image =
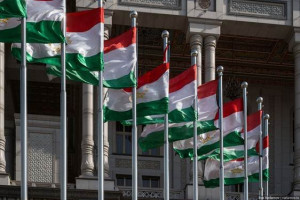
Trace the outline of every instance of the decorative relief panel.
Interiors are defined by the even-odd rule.
[[[147,169],[156,170],[160,170],[160,161],[153,161],[139,160],[138,164],[138,168],[141,169]],[[115,166],[118,168],[131,168],[132,164],[132,161],[128,159],[116,159],[115,162]]]
[[[122,5],[136,6],[147,7],[153,7],[169,9],[181,9],[181,0],[119,0],[119,4]]]
[[[53,136],[52,134],[48,134],[30,133],[29,141],[28,156],[28,178],[30,182],[52,183],[53,173],[53,157],[54,153],[53,142]]]
[[[229,5],[228,9],[230,15],[242,15],[247,16],[260,17],[278,19],[286,19],[287,7],[287,3],[285,2],[272,1],[260,0],[253,1],[247,0],[229,0]]]

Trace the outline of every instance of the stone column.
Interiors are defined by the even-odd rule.
[[[216,43],[217,39],[215,36],[210,35],[206,37],[205,37],[204,41],[205,55],[205,82],[212,81],[210,80],[215,80],[215,57]]]
[[[190,43],[191,51],[193,50],[197,50],[198,54],[197,61],[196,65],[197,64],[198,81],[198,85],[201,85],[202,83],[202,47],[203,39],[201,35],[199,34],[195,34],[190,37]]]
[[[5,93],[4,92],[5,83],[4,78],[5,80],[4,73],[4,55],[4,51],[5,46],[4,43],[0,43],[0,173],[6,173],[6,169],[5,150],[5,141],[6,143],[5,136],[5,124],[4,126],[5,121],[4,116],[5,118],[4,111],[5,107],[4,97]]]
[[[93,134],[93,121],[94,123],[93,116],[93,85],[87,84],[82,84],[82,141],[81,145],[82,151],[81,174],[81,177],[89,176],[93,176],[94,167],[93,152],[94,145]]]
[[[294,121],[295,125],[294,130],[295,139],[294,144],[295,151],[294,156],[294,191],[296,191],[300,192],[300,43],[297,43],[293,48],[294,57],[295,61],[295,117]]]

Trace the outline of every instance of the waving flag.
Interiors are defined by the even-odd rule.
[[[169,83],[168,79],[169,69],[169,63],[165,63],[148,72],[138,79],[137,98],[137,116],[141,117],[150,115],[163,114],[168,112],[168,89]],[[125,120],[132,119],[132,88],[125,89],[108,89],[105,100],[104,105],[104,115],[105,121],[121,121]]]
[[[61,28],[61,22],[64,16],[63,4],[63,0],[26,0],[27,12],[27,43],[60,43],[64,41],[63,34]],[[0,20],[0,42],[21,42],[21,22],[19,18],[7,18]],[[7,1],[14,1],[12,0],[4,0]]]
[[[230,185],[239,184],[244,182],[244,158],[233,160],[224,163],[224,185]],[[206,162],[205,166],[204,177],[204,181],[205,187],[211,188],[219,186],[219,173],[220,167],[219,161],[209,158]],[[248,176],[249,182],[259,182],[259,155],[253,156],[248,157]],[[269,162],[268,158],[269,150],[269,140],[268,136],[264,138],[263,145],[263,176],[264,180],[268,180],[269,176]]]

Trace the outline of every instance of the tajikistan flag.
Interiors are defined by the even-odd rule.
[[[230,185],[239,184],[244,182],[244,158],[233,160],[224,163],[224,185]],[[204,181],[205,187],[212,188],[219,187],[219,171],[220,161],[208,158],[205,165],[204,177]],[[248,178],[249,182],[259,182],[259,156],[257,155],[248,157]],[[266,182],[269,178],[269,136],[265,136],[263,143],[263,159],[262,163],[263,169],[263,178]],[[257,148],[258,150],[258,145]]]
[[[257,111],[247,117],[247,140],[248,138],[247,145],[248,154],[249,156],[253,155],[257,155],[256,149],[255,148],[258,144],[259,142],[260,128],[261,127],[262,111]],[[242,129],[241,133],[237,134],[230,133],[228,136],[224,137],[224,144],[226,144],[226,147],[224,149],[224,161],[227,161],[244,157],[244,132]],[[216,159],[220,160],[220,149],[218,148],[206,154],[201,155],[200,154],[199,159],[205,159],[209,158]],[[238,144],[241,140],[239,139],[243,138],[242,143],[243,144]]]
[[[138,78],[137,99],[137,116],[140,117],[159,114],[164,114],[168,112],[168,101],[169,71],[169,63],[165,63],[148,72],[142,76]],[[132,119],[132,88],[127,88],[125,89],[108,89],[105,97],[104,108],[104,115],[105,121],[120,121]]]
[[[243,123],[243,104],[242,99],[237,99],[235,100],[224,104],[223,109],[223,120],[224,142],[224,147],[236,145],[243,144],[243,139],[239,136],[242,129]],[[198,135],[198,150],[197,152],[199,157],[219,148],[220,134],[219,130],[215,130]],[[173,147],[175,151],[179,154],[181,158],[192,157],[194,156],[193,142],[193,138],[189,138],[189,139],[177,141],[173,143]],[[219,127],[219,114],[217,113],[215,117],[214,124],[217,127]]]
[[[211,131],[216,130],[217,128],[214,123],[214,119],[216,115],[218,108],[216,97],[217,88],[218,84],[217,81],[211,81],[203,85],[198,86],[198,113],[197,130],[198,134],[202,134]],[[159,147],[164,144],[164,124],[153,124],[145,126],[145,127],[139,139],[139,144],[143,151],[148,151],[146,150]],[[179,123],[173,123],[169,124],[169,141],[172,142],[187,139],[193,137],[194,128],[193,127],[193,122],[183,122]]]
[[[10,18],[15,17],[25,17],[26,15],[25,0],[0,0],[0,19]]]
[[[63,0],[26,0],[27,14],[27,43],[60,43],[64,41],[63,34],[61,28],[61,22],[64,16]],[[21,42],[21,18],[5,18],[0,20],[0,42]],[[9,1],[15,1],[13,0],[2,0],[2,3]]]
[[[196,117],[196,112],[194,108],[194,101],[195,95],[197,88],[197,70],[196,65],[186,70],[182,73],[175,77],[170,79],[169,92],[169,110],[168,117],[170,123],[178,123],[183,122],[194,121]],[[149,124],[164,123],[164,115],[154,115],[138,118],[137,119],[137,124]],[[121,122],[126,125],[131,125],[133,120],[127,120],[129,121]]]

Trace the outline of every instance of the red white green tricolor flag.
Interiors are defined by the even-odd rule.
[[[212,81],[198,87],[198,117],[197,126],[198,134],[202,134],[217,129],[217,128],[214,124],[214,119],[218,109],[216,98],[217,87],[218,85],[217,81]],[[143,131],[139,140],[139,144],[143,151],[148,151],[146,150],[159,147],[164,144],[164,124],[152,124],[146,126]],[[169,124],[169,141],[172,142],[187,139],[193,137],[193,122],[184,122],[180,123],[173,123]]]
[[[244,132],[242,129],[241,133],[231,133],[224,137],[224,144],[226,144],[224,150],[224,161],[227,161],[235,159],[242,158],[244,155]],[[257,111],[247,117],[247,128],[248,148],[248,154],[249,156],[253,155],[257,155],[255,148],[259,140],[260,129],[262,116],[262,111]],[[209,158],[216,159],[220,159],[220,149],[218,148],[208,153],[200,155],[198,159],[205,159]]]
[[[15,17],[25,17],[26,15],[25,0],[0,0],[0,19],[10,18]]]
[[[168,117],[170,123],[176,123],[194,121],[196,117],[196,112],[193,106],[194,99],[197,88],[197,70],[196,66],[193,66],[188,69],[174,78],[170,79],[169,92],[169,110]],[[152,115],[149,116],[137,118],[137,124],[149,124],[164,123],[164,115]],[[121,123],[127,125],[131,125],[133,120],[128,120]]]
[[[27,42],[34,43],[61,43],[64,39],[63,34],[61,28],[61,22],[64,16],[63,0],[26,0],[27,14]],[[20,18],[15,18],[11,14],[7,13],[1,17],[6,16],[8,17],[0,19],[0,42],[21,42],[21,22]],[[21,9],[21,15],[24,16],[24,6],[23,1],[10,0],[2,0],[0,4],[0,10],[3,9],[13,13],[17,11],[14,9]]]
[[[168,112],[168,100],[169,72],[169,63],[165,63],[148,72],[142,76],[138,78],[137,95],[137,116],[140,117],[159,114],[164,114]],[[125,89],[108,89],[105,97],[104,108],[104,117],[105,121],[120,121],[132,119],[132,88],[127,88]]]
[[[224,185],[232,185],[242,183],[244,182],[244,158],[233,160],[224,163]],[[218,160],[216,160],[209,158],[206,162],[205,166],[204,177],[204,181],[205,187],[211,188],[219,186],[219,168],[220,164]],[[249,182],[259,182],[259,156],[249,156],[248,159],[248,175]],[[266,182],[269,177],[269,162],[268,158],[269,150],[269,139],[266,135],[263,142],[263,177]],[[258,144],[257,147],[258,150]]]
[[[68,27],[67,31],[73,30],[73,32],[67,32],[67,42],[72,44],[66,46],[67,71],[66,75],[68,79],[78,81],[84,82],[89,84],[98,85],[98,73],[89,71],[98,65],[95,64],[101,55],[99,47],[95,41],[99,40],[100,36],[99,29],[99,24],[103,18],[98,16],[103,15],[102,9],[95,9],[93,10],[76,13],[76,15],[81,15],[81,18],[92,19],[87,24],[95,24],[95,25],[83,32],[76,32],[82,21],[77,25],[73,23],[67,23]],[[104,42],[104,86],[112,88],[124,88],[133,86],[137,83],[133,72],[136,62],[136,29],[133,28],[128,31],[116,37]],[[27,44],[27,62],[44,63],[50,65],[47,69],[48,74],[56,76],[61,76],[61,72],[60,68],[61,64],[60,59],[60,44]],[[21,53],[20,44],[12,44],[12,53],[17,59],[21,59]],[[68,22],[76,20],[74,16],[68,13],[67,18]]]
[[[243,123],[243,104],[242,99],[237,99],[235,100],[224,104],[223,109],[223,119],[224,141],[224,146],[231,146],[236,145],[243,144],[243,139],[239,136],[242,129]],[[220,135],[219,130],[214,130],[209,132],[198,135],[198,155],[199,157],[219,148]],[[193,157],[194,153],[193,144],[193,138],[189,138],[189,139],[177,141],[173,143],[173,147],[175,151],[179,154],[181,158]],[[214,122],[215,126],[218,127],[219,114],[218,113],[215,115]]]

